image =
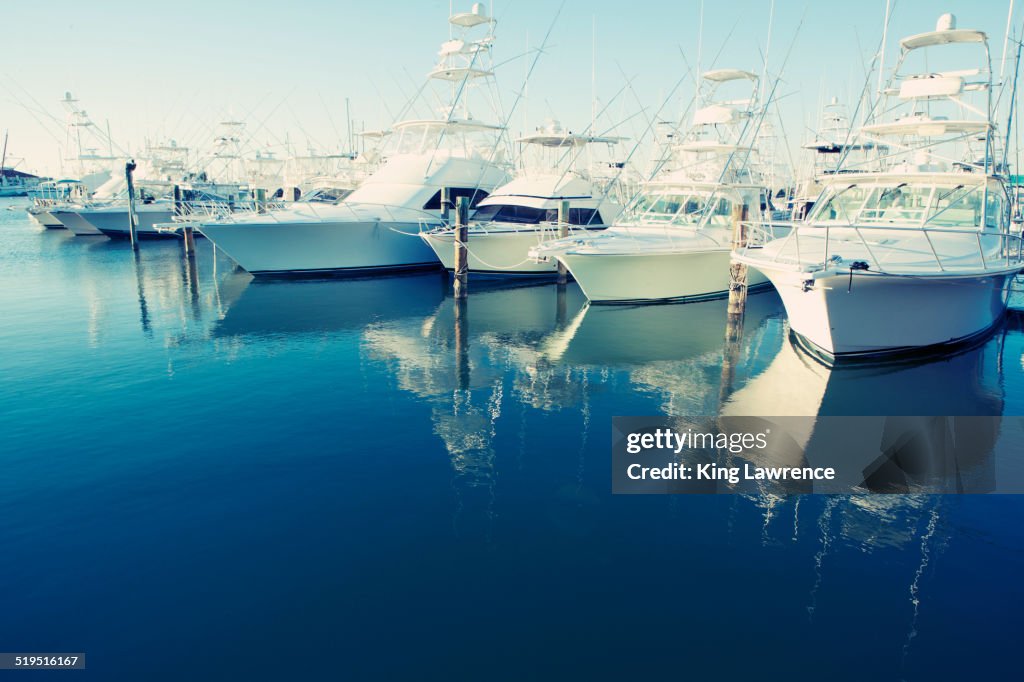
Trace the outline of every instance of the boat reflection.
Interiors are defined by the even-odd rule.
[[[1000,372],[1003,343],[1001,338],[941,359],[872,367],[828,369],[787,340],[766,369],[729,397],[720,414],[733,427],[742,430],[745,421],[754,429],[764,416],[789,435],[790,439],[773,438],[770,448],[742,456],[756,466],[834,466],[844,482],[872,492],[989,492],[995,489],[995,449],[1001,435],[1000,421],[974,417],[1002,415],[1004,399]],[[811,492],[810,481],[788,481],[786,487],[792,492]],[[827,416],[865,417],[854,420],[829,420]]]
[[[381,322],[427,315],[443,300],[446,283],[438,274],[402,275],[384,278],[361,279],[285,280],[258,280],[241,270],[236,270],[226,282],[238,289],[211,333],[217,338],[285,336],[347,331],[361,331],[365,326]]]

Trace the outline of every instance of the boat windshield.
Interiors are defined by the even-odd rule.
[[[542,222],[556,223],[558,219],[558,210],[554,208],[538,208],[526,206],[509,204],[493,204],[480,207],[472,216],[472,220],[476,222],[496,222],[520,224],[538,224]],[[595,208],[569,208],[569,225],[603,225],[601,217]]]
[[[348,195],[352,193],[352,189],[333,188],[325,187],[315,189],[303,196],[299,201],[307,203],[323,203],[336,204],[344,200]]]
[[[729,225],[733,202],[729,198],[708,192],[669,190],[658,190],[645,192],[638,197],[632,206],[631,215],[633,220],[645,223],[694,226],[703,223],[709,225]]]
[[[1001,225],[1004,211],[1003,193],[999,187],[990,185],[986,197],[985,184],[917,184],[892,182],[884,183],[837,185],[827,188],[825,198],[819,202],[810,218],[811,222],[826,223],[880,225],[906,224],[927,227],[976,229],[981,225],[984,203],[986,227],[997,228]]]

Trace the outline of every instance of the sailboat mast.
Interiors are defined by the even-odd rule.
[[[0,155],[0,182],[6,185],[6,153],[8,138],[8,133],[5,129],[2,155]]]

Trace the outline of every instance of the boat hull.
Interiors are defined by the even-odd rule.
[[[728,296],[730,281],[730,252],[726,250],[704,250],[675,252],[604,254],[565,252],[556,255],[557,259],[563,262],[591,301],[598,304],[676,302],[707,300]],[[751,267],[748,271],[748,289],[767,287],[767,278],[758,270]]]
[[[208,223],[201,226],[200,231],[241,267],[256,276],[313,276],[325,274],[368,274],[376,272],[434,269],[439,268],[439,262],[430,247],[417,236],[421,225],[417,222],[345,221],[320,222],[284,223]]]
[[[64,225],[58,220],[48,211],[42,210],[36,211],[28,211],[29,214],[38,224],[47,229],[64,229]]]
[[[484,234],[471,234],[467,243],[467,265],[470,273],[485,275],[489,277],[557,277],[557,263],[553,260],[539,261],[529,258],[528,252],[540,242],[541,231],[525,231]],[[421,238],[429,245],[445,269],[455,270],[455,240],[453,231],[439,232],[421,233]]]
[[[784,303],[792,330],[803,347],[828,363],[934,350],[969,342],[990,331],[1005,314],[1010,284],[1017,272],[1013,269],[989,274],[948,274],[911,277],[879,273],[841,272],[810,273],[764,267],[765,272],[777,289]]]
[[[111,238],[118,239],[126,239],[130,238],[128,223],[128,209],[111,211],[91,211],[79,212],[78,215],[96,229]],[[138,219],[137,236],[141,238],[176,238],[177,234],[160,232],[155,229],[156,224],[171,222],[173,217],[173,208],[157,210],[139,210],[136,215]]]
[[[103,236],[103,233],[86,220],[73,211],[64,210],[50,212],[52,216],[61,222],[63,226],[77,236]]]

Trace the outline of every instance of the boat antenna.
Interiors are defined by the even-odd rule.
[[[701,0],[699,7],[698,40],[696,67],[694,74],[694,80],[695,88],[699,90],[702,64],[703,31],[704,11],[704,2]]]
[[[1000,73],[1000,83],[1003,80],[1005,72],[1007,57],[1007,49],[1009,42],[1013,12],[1014,10],[1014,0],[1010,0],[1003,46]],[[1019,54],[1019,45],[1018,47],[1018,56]]]
[[[1006,142],[1004,145],[1004,153],[1002,166],[1005,172],[1007,168],[1009,146],[1010,132],[1012,128],[1013,118],[1016,100],[1017,88],[1017,83],[1019,72],[1021,52],[1021,42],[1015,41],[1017,47],[1013,82],[1010,101],[1006,131]]]
[[[348,151],[350,155],[354,155],[352,131],[352,121],[350,109],[350,97],[345,97],[346,109],[347,139]]]
[[[881,43],[879,54],[879,70],[877,88],[878,93],[880,96],[884,83],[884,71],[885,55],[887,39],[887,33],[891,17],[892,8],[892,4],[891,0],[886,0],[886,6]]]
[[[596,58],[596,15],[592,15],[592,53],[591,76],[591,131],[595,130],[596,124]]]
[[[761,82],[761,100],[765,98],[767,91],[768,69],[768,63],[770,52],[772,33],[775,5],[775,1],[773,0],[770,4],[767,39],[763,62],[763,76]]]

